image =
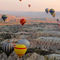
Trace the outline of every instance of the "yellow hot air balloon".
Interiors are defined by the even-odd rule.
[[[56,12],[55,14],[54,12],[52,16],[55,17],[56,16]]]
[[[17,44],[14,48],[15,53],[20,57],[21,57],[26,53],[27,49],[27,47],[25,45],[21,44]]]

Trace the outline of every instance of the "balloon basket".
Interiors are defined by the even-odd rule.
[[[19,60],[24,60],[24,57],[19,57]]]

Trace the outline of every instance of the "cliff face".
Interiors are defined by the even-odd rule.
[[[11,42],[20,40],[22,38],[22,36],[25,36],[26,39],[29,40],[31,44],[31,46],[30,46],[32,48],[36,47],[39,48],[39,47],[44,50],[45,49],[49,50],[49,48],[50,48],[55,51],[56,49],[60,48],[60,30],[58,30],[58,26],[57,25],[52,25],[52,28],[51,25],[43,24],[41,25],[41,24],[24,25],[23,29],[22,26],[19,25],[12,25],[12,26],[0,26],[0,42],[4,43],[4,42],[6,42],[8,39]],[[24,60],[45,60],[44,56],[41,56],[42,55],[36,54],[36,53],[32,53],[31,54],[29,53],[29,54],[27,54],[26,56],[24,56]],[[0,60],[19,60],[18,56],[14,52],[10,55],[8,59],[5,53],[0,54]],[[49,37],[52,37],[52,38]],[[54,38],[52,39],[52,38]],[[21,59],[20,59],[21,60]]]
[[[33,53],[30,57],[25,60],[44,60],[44,56],[39,55],[35,53]]]
[[[0,55],[0,60],[24,60],[22,59],[27,60],[44,60],[45,59],[44,56],[41,56],[35,53],[31,54],[29,54],[25,56],[22,58],[18,58],[18,57],[15,53],[11,54],[12,55],[7,58],[7,57],[4,53]]]

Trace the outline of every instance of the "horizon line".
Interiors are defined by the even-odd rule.
[[[0,10],[0,11],[5,12],[46,12],[44,11],[12,11],[4,10]],[[54,11],[56,12],[60,12],[60,11]]]

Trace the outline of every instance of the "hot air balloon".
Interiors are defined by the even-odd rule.
[[[28,40],[24,39],[20,40],[16,43],[20,44],[24,44],[28,49],[30,46],[30,42]]]
[[[57,23],[59,20],[60,19],[57,19]]]
[[[4,23],[7,18],[7,16],[6,15],[2,15],[2,19],[4,20]]]
[[[20,20],[20,24],[23,26],[26,22],[27,21],[23,18],[21,19]]]
[[[13,52],[14,48],[10,43],[9,43],[6,42],[2,44],[2,49],[5,54],[6,52],[7,57]]]
[[[50,13],[52,14],[56,12],[55,11],[54,9],[50,9]]]
[[[18,0],[21,2],[23,0]]]
[[[29,9],[31,6],[31,4],[28,4]]]
[[[55,17],[56,14],[54,9],[50,9],[50,11],[49,11],[52,16]]]
[[[26,54],[27,49],[25,45],[21,44],[17,44],[14,48],[14,52],[21,58],[23,55],[24,57],[25,52]]]
[[[57,18],[58,27],[60,27],[60,20],[58,19]]]
[[[47,13],[51,10],[48,8],[46,8],[45,11]]]

